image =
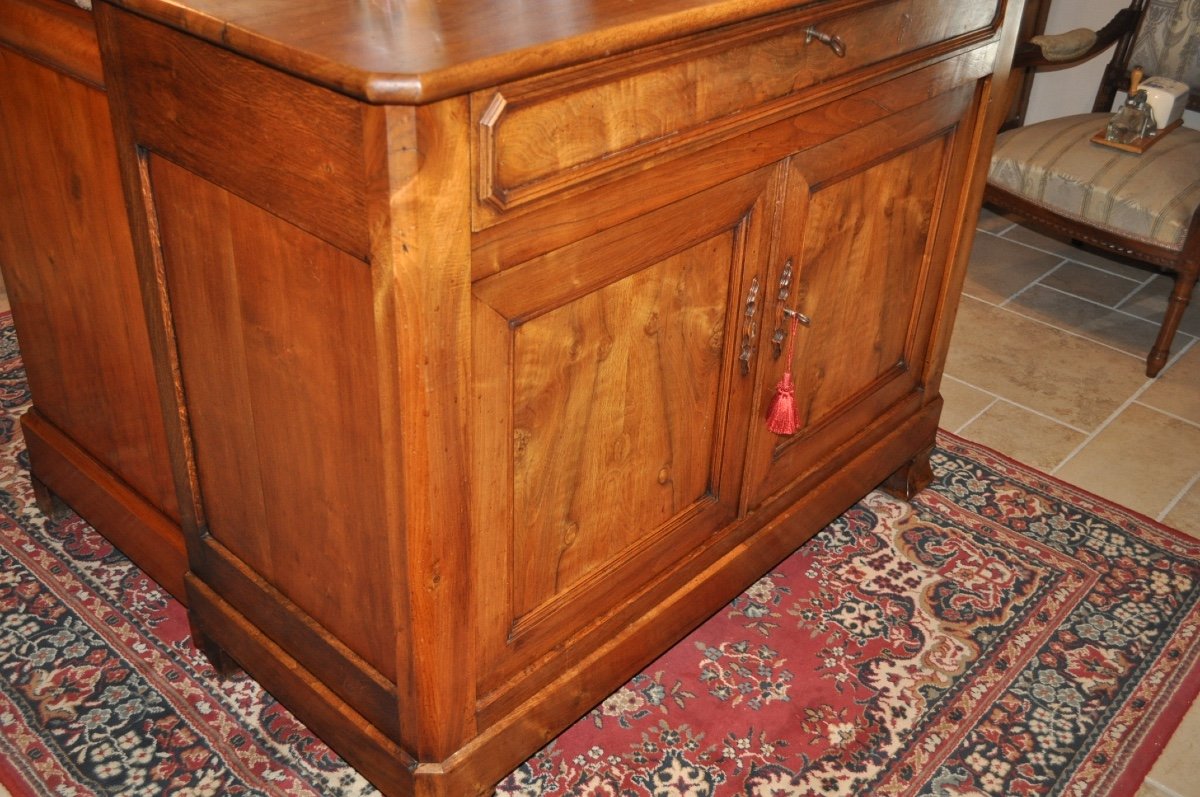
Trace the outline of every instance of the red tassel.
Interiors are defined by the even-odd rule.
[[[790,435],[795,433],[799,426],[798,422],[792,373],[794,354],[794,345],[798,330],[798,315],[792,312],[785,363],[785,371],[776,387],[774,396],[770,405],[767,420],[767,428],[773,433],[781,435]]]
[[[777,386],[771,403],[767,421],[769,431],[781,435],[791,435],[797,430],[798,425],[792,376],[790,369],[783,374]]]

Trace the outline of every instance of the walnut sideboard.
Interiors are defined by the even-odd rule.
[[[481,0],[117,0],[97,3],[94,14],[186,557],[185,587],[196,638],[216,661],[239,663],[387,794],[457,797],[482,792],[873,487],[909,493],[923,486],[940,410],[939,383],[1021,3],[1001,0],[536,0],[500,3]],[[773,396],[785,372],[794,384],[795,431],[778,435],[767,427]]]

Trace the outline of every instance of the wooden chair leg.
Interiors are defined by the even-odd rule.
[[[1155,377],[1166,363],[1169,356],[1171,345],[1185,311],[1190,302],[1191,296],[1198,277],[1194,274],[1187,275],[1176,273],[1174,287],[1169,297],[1167,307],[1159,333],[1148,357],[1146,372],[1148,377]]]

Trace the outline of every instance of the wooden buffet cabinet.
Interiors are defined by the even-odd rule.
[[[197,638],[215,660],[235,659],[387,794],[479,794],[875,486],[910,494],[922,485],[941,407],[938,386],[979,199],[1020,4],[995,0],[523,0],[396,0],[275,3],[241,0],[117,0],[94,9],[152,352],[187,554],[186,595]],[[767,430],[768,403],[790,364],[799,429],[787,436]]]

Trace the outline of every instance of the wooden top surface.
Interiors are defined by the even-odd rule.
[[[830,4],[819,0],[110,0],[113,4],[167,24],[302,77],[368,101],[386,103],[424,103],[523,76],[789,8]],[[863,6],[862,0],[838,5]]]

